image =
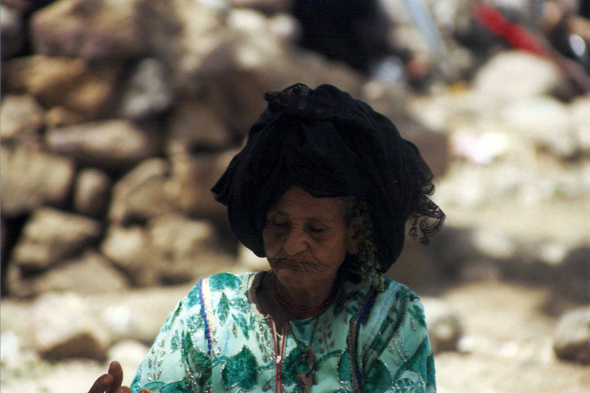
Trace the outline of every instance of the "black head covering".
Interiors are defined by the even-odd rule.
[[[315,197],[355,196],[359,200],[367,203],[373,226],[379,271],[384,272],[396,261],[403,247],[406,220],[411,222],[410,235],[427,245],[429,238],[441,228],[445,217],[441,209],[427,197],[434,192],[433,175],[414,144],[402,138],[394,124],[384,116],[372,110],[369,105],[330,85],[322,85],[313,90],[302,84],[296,84],[282,91],[264,94],[269,106],[251,128],[246,146],[234,157],[229,166],[212,190],[216,200],[227,206],[230,225],[239,240],[261,258],[265,255],[262,234],[268,209],[284,194],[290,185],[297,184]]]

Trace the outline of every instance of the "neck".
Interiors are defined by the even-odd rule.
[[[284,309],[285,313],[292,318],[299,319],[311,317],[319,314],[329,307],[335,297],[334,284],[334,280],[331,280],[331,284],[322,288],[312,291],[288,288],[281,284],[277,277],[273,275],[273,284],[275,299],[279,306]]]

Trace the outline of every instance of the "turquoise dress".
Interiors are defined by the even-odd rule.
[[[281,332],[277,332],[272,318],[259,314],[256,304],[255,293],[264,273],[236,275],[228,273],[220,273],[200,281],[169,315],[146,358],[139,367],[131,387],[133,393],[147,387],[153,392],[301,392],[297,380],[298,374],[306,371],[307,364],[301,361],[303,352],[310,344],[315,352],[316,376],[311,392],[402,392],[431,393],[436,392],[434,362],[425,322],[423,308],[418,296],[407,287],[392,280],[385,279],[384,290],[378,293],[370,283],[346,284],[330,307],[319,315],[311,318],[293,321]]]

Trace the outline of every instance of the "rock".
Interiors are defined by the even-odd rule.
[[[203,276],[202,272],[207,265],[217,265],[223,257],[219,246],[216,241],[214,228],[208,222],[191,220],[177,214],[167,214],[150,221],[149,227],[150,243],[153,249],[154,261],[158,261],[161,280],[165,283],[184,283]]]
[[[211,108],[201,102],[193,100],[183,101],[176,107],[171,115],[167,129],[168,129],[167,148],[169,155],[184,154],[189,154],[203,150],[218,150],[230,145],[231,140],[231,136],[221,119],[219,119]]]
[[[570,117],[573,123],[580,149],[586,153],[590,153],[590,121],[588,120],[590,116],[590,94],[585,96],[577,98],[569,105]]]
[[[93,60],[117,59],[122,60],[138,57],[148,49],[149,39],[142,24],[142,10],[149,1],[143,0],[121,1],[107,0],[60,0],[36,12],[33,16],[31,23],[32,42],[36,52],[50,56],[58,56],[75,57]]]
[[[38,132],[43,125],[44,115],[44,111],[38,104],[32,95],[23,95],[19,96],[13,95],[8,95],[3,99],[0,114],[0,123],[2,124],[1,133],[1,137],[2,141],[17,139],[22,140],[31,139],[35,140],[39,138]]]
[[[292,6],[293,0],[228,0],[229,5],[234,8],[250,8],[262,12],[269,14],[272,14],[280,12],[289,12]]]
[[[161,113],[168,109],[174,100],[174,93],[168,73],[163,64],[156,59],[148,58],[141,61],[136,67],[124,89],[121,105],[120,112],[123,117],[134,119],[140,119],[150,117]]]
[[[2,183],[2,213],[8,216],[14,216],[31,211],[47,204],[56,205],[62,204],[69,195],[74,178],[74,165],[71,160],[34,150],[20,145],[14,150],[2,147],[1,151]]]
[[[20,11],[8,5],[2,4],[0,7],[0,26],[1,30],[0,34],[1,40],[1,57],[3,60],[13,57],[21,52],[23,48],[25,33],[23,26],[23,19]]]
[[[47,208],[37,209],[25,226],[22,234],[12,253],[11,263],[17,264],[21,269],[36,272],[43,270],[58,262],[75,254],[91,244],[98,239],[102,232],[100,223],[92,219]]]
[[[32,324],[34,328],[34,334],[36,349],[44,358],[57,360],[67,358],[78,357],[105,360],[110,342],[110,338],[107,333],[98,323],[98,319],[90,310],[88,301],[72,293],[63,294],[47,294],[37,300],[34,304],[32,310]]]
[[[111,224],[100,247],[101,253],[111,260],[120,269],[125,272],[133,284],[139,286],[147,286],[159,284],[159,266],[153,255],[150,243],[150,238],[147,232],[142,228],[138,226],[124,227]]]
[[[122,223],[134,219],[145,220],[169,212],[174,208],[174,204],[169,196],[166,188],[166,184],[168,180],[169,165],[165,160],[158,158],[154,158],[149,160],[144,161],[131,171],[116,184],[113,190],[113,196],[109,214],[109,220],[116,223]]]
[[[92,311],[100,319],[100,323],[112,338],[114,342],[129,340],[138,341],[148,346],[152,345],[166,318],[179,300],[186,296],[191,289],[192,285],[177,286],[162,288],[155,287],[135,290],[122,295],[109,293],[102,295],[97,295],[90,298]]]
[[[13,59],[4,63],[2,69],[2,78],[8,91],[20,93],[27,92],[35,96],[45,108],[63,107],[78,114],[88,120],[95,118],[111,103],[121,67],[117,65],[92,64],[82,59],[77,59],[57,57],[48,57],[40,55]]]
[[[107,120],[99,122],[86,123],[73,126],[49,130],[46,135],[46,142],[49,149],[60,154],[71,157],[84,164],[106,169],[113,169],[130,168],[143,160],[157,155],[159,148],[159,137],[153,130],[143,129],[125,120]]]
[[[45,123],[46,127],[51,128],[68,126],[84,122],[84,118],[80,115],[74,112],[63,107],[52,107],[46,114],[45,117]]]
[[[463,334],[463,329],[461,321],[457,313],[453,311],[447,303],[441,300],[432,298],[421,298],[424,307],[429,336],[433,351],[438,352],[452,350],[456,350],[459,341]]]
[[[21,349],[30,349],[34,347],[34,328],[31,323],[32,309],[31,302],[27,302],[18,300],[2,298],[2,312],[0,316],[2,328],[2,335],[6,332],[13,332],[17,335],[18,344]]]
[[[137,370],[149,351],[150,347],[147,346],[138,341],[132,339],[128,339],[115,343],[109,350],[107,356],[107,363],[117,360],[121,365],[123,370],[128,370],[124,373],[122,386],[131,386],[134,376],[135,370]]]
[[[584,364],[590,364],[590,308],[587,307],[574,310],[567,313],[562,316],[559,321],[555,332],[553,346],[555,353],[560,359],[574,361]]]
[[[181,211],[190,216],[205,217],[217,219],[226,217],[227,209],[221,204],[215,201],[210,190],[225,171],[231,160],[238,151],[229,151],[221,154],[209,154],[203,153],[196,156],[180,155],[172,156],[172,176],[167,186],[170,196]]]
[[[104,215],[107,209],[110,200],[111,186],[111,179],[103,172],[96,169],[84,169],[79,173],[74,192],[74,206],[77,212],[94,217],[100,217]]]
[[[102,293],[112,291],[120,291],[128,288],[128,282],[125,276],[113,266],[113,264],[101,255],[93,251],[88,251],[82,256],[73,260],[65,261],[62,265],[52,269],[38,278],[33,279],[32,287],[34,296],[49,292],[66,292],[70,291],[80,294],[85,294]]]
[[[269,266],[269,261],[265,258],[261,258],[257,256],[250,250],[244,246],[240,244],[238,252],[238,263],[244,267],[245,271],[254,272],[268,270]]]
[[[225,62],[228,43],[233,39],[232,35],[225,25],[224,15],[221,10],[206,6],[201,2],[189,2],[182,0],[174,0],[154,5],[159,10],[155,10],[148,28],[152,43],[152,52],[168,67],[172,70],[171,75],[174,79],[174,84],[183,90],[189,92],[193,92],[200,87],[199,77],[226,69]],[[166,10],[162,10],[162,4],[165,4]]]
[[[522,99],[528,97],[548,94],[560,87],[564,81],[559,69],[548,59],[521,51],[506,51],[498,54],[481,67],[474,80],[473,85],[477,92],[485,96],[503,101],[508,101]]]
[[[565,157],[572,156],[578,147],[578,143],[566,105],[551,97],[534,97],[523,98],[507,107],[501,114],[506,124],[507,132],[529,138],[538,147],[548,149],[558,156]]]

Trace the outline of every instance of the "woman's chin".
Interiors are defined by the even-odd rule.
[[[288,288],[301,288],[304,283],[303,277],[305,273],[299,270],[292,269],[288,268],[283,268],[273,271],[277,277],[282,285]]]

